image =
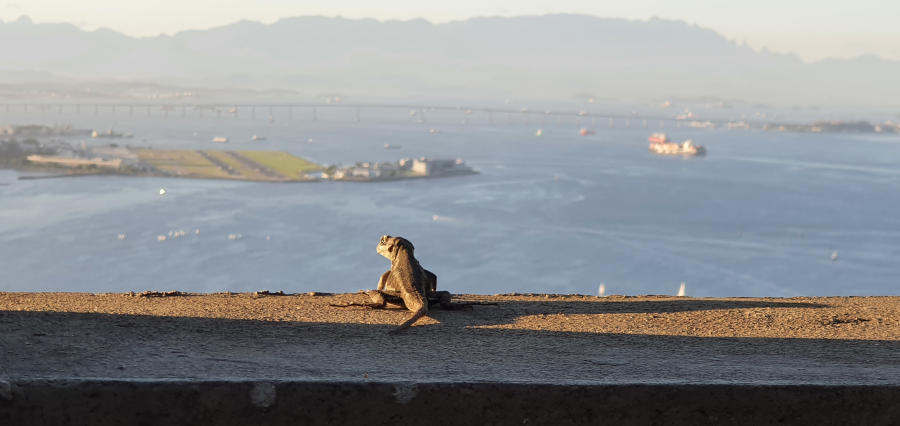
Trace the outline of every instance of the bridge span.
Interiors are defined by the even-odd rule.
[[[452,113],[457,111],[462,117],[477,116],[485,119],[493,125],[496,118],[505,117],[508,122],[514,117],[524,118],[537,117],[544,119],[559,119],[568,118],[597,120],[606,118],[611,124],[621,120],[628,122],[636,120],[646,127],[650,123],[663,126],[665,122],[690,121],[695,119],[671,115],[609,112],[584,110],[515,108],[472,106],[456,106],[408,103],[307,103],[301,102],[257,103],[235,102],[183,103],[135,102],[0,102],[0,111],[15,112],[95,114],[105,113],[170,117],[169,115],[186,117],[190,114],[213,114],[219,117],[236,116],[248,116],[255,119],[259,113],[272,117],[277,112],[290,120],[319,120],[319,110],[345,110],[352,113],[355,121],[360,121],[366,111],[387,110],[408,111],[411,116],[423,117],[430,112]],[[730,120],[718,119],[703,119],[715,125],[727,124]]]

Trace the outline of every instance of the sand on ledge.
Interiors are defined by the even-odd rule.
[[[393,337],[386,332],[405,320],[410,312],[397,308],[378,310],[361,307],[338,308],[329,305],[366,301],[362,293],[272,295],[248,293],[156,295],[64,293],[0,293],[0,377],[15,379],[95,377],[131,379],[178,378],[217,379],[270,378],[297,380],[558,383],[616,383],[859,384],[900,385],[900,297],[696,298],[660,296],[502,295],[455,295],[455,301],[476,303],[471,310],[431,310],[430,315],[402,334]]]

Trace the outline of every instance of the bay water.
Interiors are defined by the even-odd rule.
[[[0,169],[0,291],[128,292],[141,290],[339,292],[373,288],[390,263],[374,251],[381,234],[400,235],[412,241],[421,264],[438,275],[438,287],[456,293],[575,293],[596,295],[601,284],[607,294],[675,294],[683,281],[690,296],[898,295],[900,284],[900,135],[810,134],[676,127],[673,122],[658,123],[495,115],[397,110],[358,113],[338,109],[318,112],[315,120],[298,112],[288,119],[283,111],[254,117],[192,113],[184,117],[117,113],[17,113],[4,116],[12,124],[70,124],[76,127],[131,132],[133,139],[69,138],[69,143],[90,145],[117,144],[155,148],[284,150],[324,165],[418,157],[463,158],[479,175],[383,182],[274,183],[146,177],[94,176],[20,180],[21,172]],[[709,149],[703,158],[662,157],[649,153],[646,138],[654,131],[667,131],[674,140],[691,139]],[[216,135],[230,138],[226,145],[210,142]],[[580,136],[581,126],[597,130],[595,135]]]

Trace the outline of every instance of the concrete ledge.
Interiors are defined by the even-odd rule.
[[[665,385],[560,385],[485,383],[457,383],[283,382],[47,380],[5,382],[7,391],[0,395],[0,425],[62,425],[71,424],[110,425],[131,424],[190,425],[287,424],[517,424],[617,424],[621,425],[674,424],[829,424],[866,425],[895,424],[900,418],[900,386],[807,386]]]
[[[0,425],[99,425],[152,424],[168,425],[297,424],[624,424],[834,424],[863,425],[900,424],[900,298],[696,299],[646,296],[633,298],[543,295],[460,295],[459,299],[478,304],[471,310],[433,310],[427,319],[397,336],[386,333],[409,316],[407,310],[339,308],[331,305],[365,301],[365,294],[305,295],[230,294],[141,296],[128,294],[0,293]]]

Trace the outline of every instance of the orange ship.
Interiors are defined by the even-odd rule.
[[[664,133],[653,133],[648,139],[649,142],[654,143],[667,143],[671,142],[667,135]]]

